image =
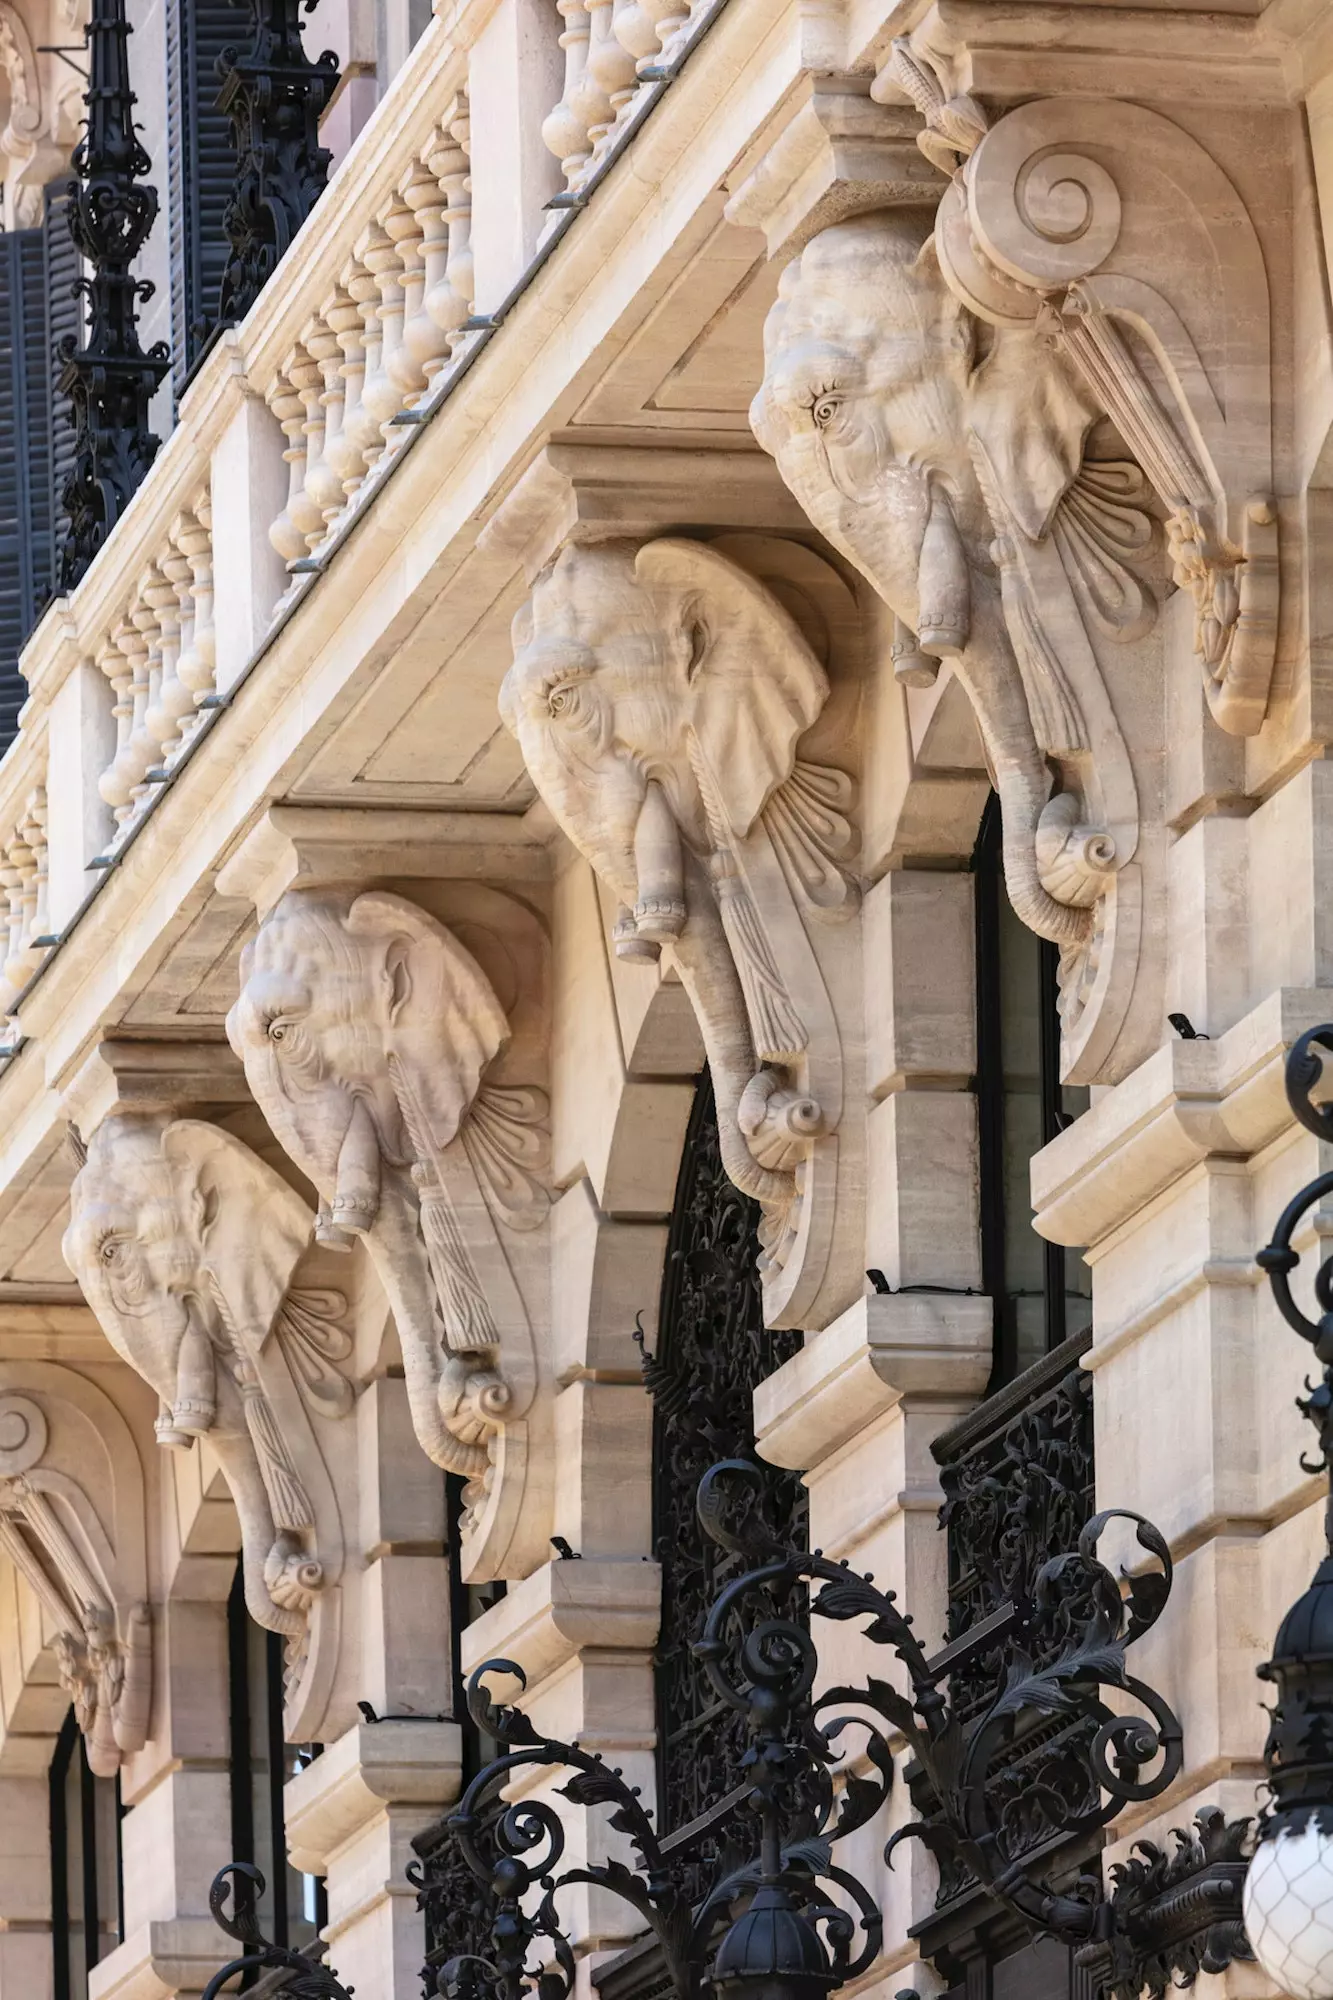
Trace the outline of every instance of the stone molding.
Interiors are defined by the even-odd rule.
[[[331,1858],[394,1805],[439,1808],[457,1796],[462,1770],[461,1733],[456,1721],[386,1717],[373,1724],[358,1723],[291,1779],[283,1790],[291,1865],[305,1873],[328,1874]]]
[[[618,957],[655,962],[667,950],[694,1007],[715,1084],[723,1162],[732,1181],[761,1205],[765,1316],[771,1326],[818,1324],[843,1307],[860,1271],[851,1195],[860,1188],[864,1130],[846,1109],[855,1102],[861,1049],[856,778],[824,755],[842,756],[855,688],[829,679],[832,644],[855,607],[844,582],[822,559],[792,543],[743,534],[707,542],[679,537],[568,543],[540,574],[514,626],[514,659],[499,702],[543,801],[619,902],[612,931]]]
[[[353,1407],[354,1387],[340,1366],[353,1347],[341,1293],[298,1283],[298,1270],[311,1239],[315,1219],[303,1199],[247,1147],[217,1126],[160,1112],[117,1111],[104,1118],[88,1143],[71,1191],[71,1219],[61,1248],[109,1342],[160,1398],[156,1441],[165,1448],[189,1449],[206,1436],[222,1467],[240,1520],[247,1609],[257,1622],[287,1639],[285,1726],[294,1741],[318,1735],[333,1696],[340,1654],[341,1592],[355,1465],[334,1438]]]
[[[49,1362],[0,1361],[0,1546],[40,1605],[61,1686],[72,1702],[94,1774],[109,1778],[147,1742],[151,1718],[153,1682],[153,1623],[149,1597],[144,1471],[127,1421],[102,1389],[70,1368]]]
[[[935,1401],[966,1409],[983,1393],[992,1365],[993,1303],[987,1296],[921,1292],[869,1296],[858,1301],[757,1388],[754,1400],[756,1445],[763,1459],[798,1471],[818,1467],[905,1398],[919,1406]]]
[[[290,887],[269,911],[242,959],[240,995],[228,1018],[228,1033],[258,1102],[285,1151],[320,1193],[316,1240],[336,1251],[363,1239],[394,1313],[416,1436],[432,1462],[467,1479],[461,1558],[469,1580],[524,1573],[546,1541],[549,1404],[546,1030],[547,946],[542,924],[518,899],[476,885],[455,885],[451,895],[471,944],[507,990],[505,1005],[478,957],[421,905],[391,890]]]
[[[1282,1080],[1286,1051],[1299,1034],[1328,1017],[1328,989],[1283,989],[1274,992],[1219,1039],[1176,1040],[1164,1045],[1128,1079],[1035,1155],[1031,1164],[1035,1229],[1048,1240],[1074,1246],[1100,1243],[1209,1156],[1247,1160],[1294,1127]]]
[[[462,1665],[468,1674],[489,1657],[509,1657],[523,1666],[530,1687],[541,1685],[587,1648],[650,1650],[658,1633],[662,1571],[654,1560],[580,1558],[551,1560],[506,1593],[506,1597],[469,1624],[462,1636]]]

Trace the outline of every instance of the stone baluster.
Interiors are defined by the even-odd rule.
[[[43,933],[39,925],[45,922],[46,826],[46,792],[39,787],[28,798],[21,818],[8,844],[5,884],[8,896],[8,947],[3,969],[5,982],[15,998],[41,963],[43,953],[32,948],[32,938]]]
[[[470,159],[471,130],[469,98],[465,90],[459,93],[447,130],[454,148],[439,175],[447,196],[448,253],[445,276],[452,291],[464,306],[464,319],[472,313],[475,296],[475,269],[472,242],[472,185]],[[461,320],[451,328],[449,336],[451,354],[456,352],[466,339]]]
[[[302,538],[301,556],[310,552],[325,533],[320,471],[323,444],[324,414],[321,399],[324,378],[315,351],[322,343],[322,330],[316,323],[309,326],[288,365],[289,377],[302,405],[302,435],[304,443],[304,464],[299,488],[289,499],[288,510],[295,528]],[[329,348],[336,349],[336,342],[328,335]]]
[[[469,122],[466,97],[461,95],[448,110],[428,148],[427,163],[441,191],[444,203],[440,236],[426,241],[424,307],[444,344],[422,365],[430,383],[463,338],[461,327],[471,311],[473,292],[473,267],[470,242],[471,188],[467,147]]]
[[[204,697],[215,690],[216,640],[214,620],[211,519],[211,499],[206,489],[196,498],[192,512],[183,515],[173,538],[188,564],[189,642],[183,647],[177,671],[181,682],[188,691],[196,714],[195,722],[187,721],[183,734],[189,736],[197,724],[197,712]]]
[[[591,143],[591,164],[595,164],[603,153],[620,111],[633,95],[636,85],[636,59],[615,34],[613,14],[614,0],[588,0],[590,17],[590,42],[587,62],[588,72],[607,100],[607,114],[599,116],[589,127],[588,137]]]
[[[289,485],[286,505],[269,530],[269,539],[276,550],[288,563],[307,553],[304,529],[298,525],[305,470],[304,403],[290,373],[291,362],[275,375],[266,399],[283,432],[286,443],[283,456],[289,470]]]
[[[613,27],[617,39],[625,50],[634,57],[636,73],[658,58],[662,49],[657,20],[678,11],[674,0],[614,0]],[[623,113],[634,93],[632,88],[617,110]]]
[[[345,488],[349,501],[362,485],[368,468],[368,455],[380,440],[378,423],[364,404],[364,382],[378,364],[379,341],[378,290],[369,268],[358,258],[345,275],[346,290],[358,314],[359,330],[348,329],[343,341],[344,369],[348,384],[343,433],[343,448],[347,461]]]
[[[352,394],[354,386],[359,397],[361,366],[361,326],[359,310],[345,287],[341,284],[324,306],[320,317],[331,341],[331,349],[322,353],[320,363],[325,385],[322,400],[325,416],[324,442],[321,463],[323,487],[322,511],[326,531],[343,510],[355,451],[348,438],[347,425],[353,415]]]
[[[178,666],[182,643],[181,594],[188,582],[189,564],[177,549],[169,547],[153,566],[144,591],[158,618],[160,661],[157,682],[146,718],[147,729],[158,748],[159,760],[166,765],[180,748],[182,718],[193,711],[193,698],[179,678]]]
[[[0,940],[5,954],[0,964],[0,1012],[7,1015],[22,988],[21,929],[23,909],[23,849],[16,836],[14,841],[0,845],[0,892],[4,896],[3,923],[0,927]]]
[[[99,779],[99,793],[118,823],[127,816],[130,806],[133,779],[130,770],[130,747],[133,711],[133,669],[130,657],[121,640],[127,628],[123,623],[107,640],[98,658],[98,666],[110,684],[112,695],[112,714],[116,729],[116,752]]]
[[[384,324],[384,372],[398,393],[398,407],[401,411],[426,387],[426,379],[406,343],[406,323],[416,309],[426,278],[419,253],[422,246],[422,225],[401,187],[384,219],[384,227],[398,255],[398,299],[390,298],[390,315]],[[402,442],[407,433],[402,424],[385,425],[384,442],[390,450]],[[412,172],[430,183],[430,175],[420,162],[412,162]]]
[[[336,437],[334,465],[328,462],[329,426],[336,428],[341,417],[342,387],[340,368],[341,352],[336,332],[322,313],[307,331],[303,340],[315,374],[303,389],[306,413],[307,462],[303,493],[308,508],[319,517],[306,532],[307,546],[312,553],[328,532],[328,524],[340,510],[344,497],[342,481],[336,468]]]
[[[385,365],[388,322],[401,314],[401,288],[398,283],[399,261],[391,238],[379,223],[371,224],[360,255],[373,281],[375,302],[369,306],[369,316],[362,315],[366,333],[366,363],[362,394],[364,454],[367,473],[385,450],[384,425],[401,407],[398,390],[389,378]]]
[[[130,623],[138,637],[134,690],[134,712],[131,741],[134,773],[130,819],[137,817],[151,791],[147,775],[157,758],[157,742],[148,726],[148,717],[154,710],[161,672],[161,636],[156,611],[148,595],[152,573],[151,568],[140,581],[135,601],[129,613]]]
[[[449,352],[448,328],[435,318],[427,301],[428,295],[444,276],[448,252],[447,199],[433,162],[440,156],[438,134],[427,145],[423,159],[415,161],[402,187],[403,198],[414,214],[420,234],[412,269],[407,273],[403,352],[422,387],[408,396],[411,403],[426,392]]]
[[[47,833],[48,812],[45,786],[37,786],[28,800],[24,832],[34,860],[34,874],[32,880],[31,910],[25,942],[39,964],[44,949],[35,945],[35,939],[49,935],[49,855]]]
[[[559,158],[568,187],[575,187],[586,169],[592,152],[591,130],[609,127],[612,115],[609,99],[589,67],[591,20],[587,0],[555,0],[564,25],[559,40],[565,59],[564,88],[560,102],[548,115],[542,126],[543,143]]]

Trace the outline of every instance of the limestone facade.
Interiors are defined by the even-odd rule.
[[[1169,1796],[1115,1824],[1108,1860],[1208,1805],[1253,1812],[1265,1726],[1254,1670],[1322,1545],[1318,1482],[1300,1467],[1302,1354],[1273,1311],[1253,1258],[1319,1151],[1285,1106],[1283,1052],[1333,1009],[1329,442],[1333,423],[1333,16],[1316,0],[1126,10],[1065,0],[439,0],[428,22],[348,14],[334,180],[255,306],[194,371],[151,473],[80,586],[50,606],[22,656],[29,697],[0,776],[0,2000],[47,2000],[70,1934],[53,1923],[52,1768],[116,1786],[119,1883],[76,1991],[96,2000],[197,1995],[225,1954],[206,1897],[237,1836],[236,1645],[276,1664],[267,1773],[286,1756],[288,1883],[364,2000],[410,2000],[426,1947],[410,1844],[456,1798],[470,1749],[459,1678],[495,1654],[523,1664],[533,1717],[657,1783],[654,1660],[664,1591],[653,1519],[654,1416],[632,1335],[657,1345],[669,1226],[698,1076],[710,1070],[725,1177],[755,1205],[764,1326],[790,1340],[752,1399],[759,1456],[804,1478],[811,1543],[894,1586],[938,1644],[949,1590],[934,1441],[1057,1337],[1089,1330],[1097,1500],[1155,1520],[1177,1563],[1174,1597],[1138,1665],[1184,1718],[1184,1768]],[[5,214],[70,143],[68,106],[26,45],[69,37],[0,5]],[[886,1912],[873,1999],[959,1983],[921,1952],[937,1889],[926,1857],[883,1868],[883,1824],[854,1854]],[[595,1891],[567,1905],[583,1986],[635,1937],[631,1915]],[[869,1649],[843,1626],[818,1636],[831,1681],[867,1671]],[[602,1822],[569,1807],[573,1851],[601,1852]],[[1258,1992],[1259,1974],[1238,1966],[1200,1983]]]

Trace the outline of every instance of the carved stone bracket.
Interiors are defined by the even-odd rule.
[[[545,1319],[547,1096],[536,1070],[542,1040],[525,1017],[544,1005],[546,946],[541,926],[527,908],[492,890],[460,886],[454,894],[468,943],[405,895],[346,887],[290,888],[271,908],[243,959],[241,993],[228,1019],[228,1034],[279,1143],[320,1192],[317,1240],[336,1251],[363,1239],[395,1317],[415,1433],[433,1462],[466,1478],[463,1571],[473,1580],[524,1573],[544,1550],[549,1527],[540,1491],[545,1472],[538,1432],[548,1416],[535,1333]]]
[[[1267,277],[1257,234],[1237,190],[1198,141],[1157,112],[1129,104],[1051,99],[1025,105],[988,128],[983,114],[956,134],[965,161],[940,202],[933,239],[945,279],[967,309],[996,328],[1043,327],[1072,363],[1099,408],[1113,420],[1165,508],[1174,581],[1194,599],[1196,644],[1212,714],[1223,729],[1238,736],[1256,734],[1264,722],[1275,657],[1278,586],[1278,530],[1273,498],[1270,329]],[[915,63],[905,44],[899,47],[903,68]]]
[[[1131,105],[1054,99],[1030,103],[997,120],[905,41],[896,46],[892,78],[925,119],[918,142],[933,165],[953,174],[932,224],[919,208],[896,204],[817,232],[785,270],[765,331],[766,372],[751,424],[816,527],[866,575],[895,614],[894,673],[917,686],[949,659],[973,703],[1003,813],[1006,887],[1019,918],[1060,947],[1063,1073],[1072,1083],[1117,1081],[1157,1045],[1163,1016],[1162,965],[1147,916],[1165,895],[1160,717],[1145,736],[1163,661],[1157,610],[1169,573],[1194,601],[1196,643],[1211,711],[1224,730],[1253,734],[1263,723],[1274,665],[1278,576],[1272,463],[1269,298],[1257,235],[1237,191],[1197,141],[1162,116]]]
[[[110,1343],[159,1396],[158,1444],[184,1450],[207,1438],[227,1480],[240,1521],[246,1602],[252,1617],[287,1640],[285,1727],[293,1741],[319,1736],[332,1696],[340,1649],[341,1593],[356,1457],[338,1446],[338,1433],[353,1404],[353,1389],[341,1366],[352,1350],[340,1293],[300,1283],[297,1271],[311,1241],[314,1217],[302,1198],[240,1141],[206,1121],[120,1110],[105,1116],[90,1140],[74,1183],[64,1255]]]
[[[798,544],[739,534],[707,542],[682,537],[568,542],[540,574],[514,629],[514,658],[500,702],[543,801],[620,902],[613,932],[616,953],[632,962],[670,953],[698,1017],[716,1092],[722,1162],[733,1183],[761,1204],[765,1319],[772,1326],[817,1324],[844,1305],[847,1276],[836,1239],[854,1218],[837,1204],[839,1184],[856,1186],[860,1128],[843,1114],[857,1096],[846,1053],[858,1046],[855,913],[857,909],[855,780],[839,763],[824,761],[841,707],[826,670],[831,636],[853,608],[847,588],[826,563]]]
[[[152,1623],[148,1596],[144,1480],[133,1438],[124,1418],[103,1390],[69,1368],[49,1363],[0,1363],[0,1549],[35,1595],[60,1679],[84,1735],[90,1767],[97,1776],[114,1776],[124,1759],[143,1747],[148,1735],[152,1694]]]

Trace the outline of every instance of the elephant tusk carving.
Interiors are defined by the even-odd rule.
[[[941,658],[957,657],[966,646],[971,629],[970,586],[966,558],[950,502],[937,481],[930,482],[930,507],[918,567],[918,642],[922,652]]]
[[[364,1098],[355,1098],[338,1158],[333,1201],[327,1210],[321,1209],[317,1237],[328,1248],[350,1249],[352,1237],[365,1235],[373,1225],[380,1203],[381,1154],[373,1120]]]
[[[686,909],[680,833],[673,813],[659,784],[649,781],[636,826],[634,847],[638,894],[633,916],[638,937],[657,943],[676,939],[685,925]]]

